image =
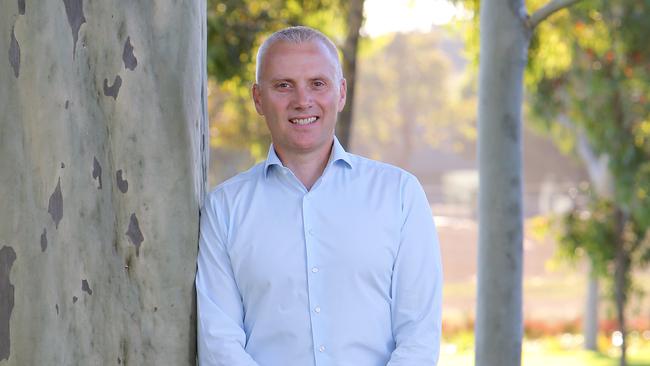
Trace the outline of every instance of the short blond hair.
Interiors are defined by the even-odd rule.
[[[305,26],[292,26],[275,32],[268,37],[261,45],[258,50],[256,58],[256,66],[255,79],[256,83],[260,83],[260,77],[261,67],[265,59],[267,50],[274,44],[281,41],[297,44],[314,41],[320,41],[329,51],[336,61],[336,73],[339,80],[343,78],[343,74],[337,46],[325,35],[321,32],[315,29]]]

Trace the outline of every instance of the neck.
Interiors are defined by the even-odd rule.
[[[332,144],[328,145],[328,148],[326,149],[303,153],[292,153],[284,151],[280,151],[276,150],[276,153],[284,165],[291,170],[294,174],[301,182],[307,190],[311,190],[313,185],[323,173],[329,159],[330,154],[333,147],[333,140]]]

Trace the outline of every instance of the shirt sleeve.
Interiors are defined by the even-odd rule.
[[[241,297],[235,279],[226,247],[227,239],[227,224],[223,209],[218,207],[219,192],[207,196],[201,212],[199,247],[197,263],[196,287],[197,297],[197,334],[198,358],[200,366],[259,366],[245,350],[246,336],[243,327],[243,319],[244,313]]]
[[[403,219],[400,245],[395,262],[391,287],[392,300],[391,305],[393,334],[396,345],[387,366],[435,366],[438,362],[441,332],[442,284],[442,269],[438,239],[431,211],[423,189],[415,177],[409,175],[403,187]]]

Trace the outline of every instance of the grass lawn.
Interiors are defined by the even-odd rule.
[[[617,366],[619,361],[616,348],[605,344],[600,347],[606,351],[600,353],[582,350],[577,336],[564,335],[557,337],[550,337],[534,340],[528,340],[524,342],[522,361],[522,366],[562,366],[566,365],[573,366]],[[471,335],[460,335],[442,345],[439,366],[469,366],[474,365],[473,345],[467,341],[473,341]],[[628,366],[650,366],[650,340],[637,339],[631,340],[628,352]]]

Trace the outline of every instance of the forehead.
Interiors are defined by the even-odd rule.
[[[320,74],[334,78],[336,74],[336,68],[338,60],[329,48],[320,41],[315,40],[299,43],[295,43],[284,41],[279,41],[271,45],[267,50],[261,68],[263,79],[282,77],[289,75],[309,76]]]

